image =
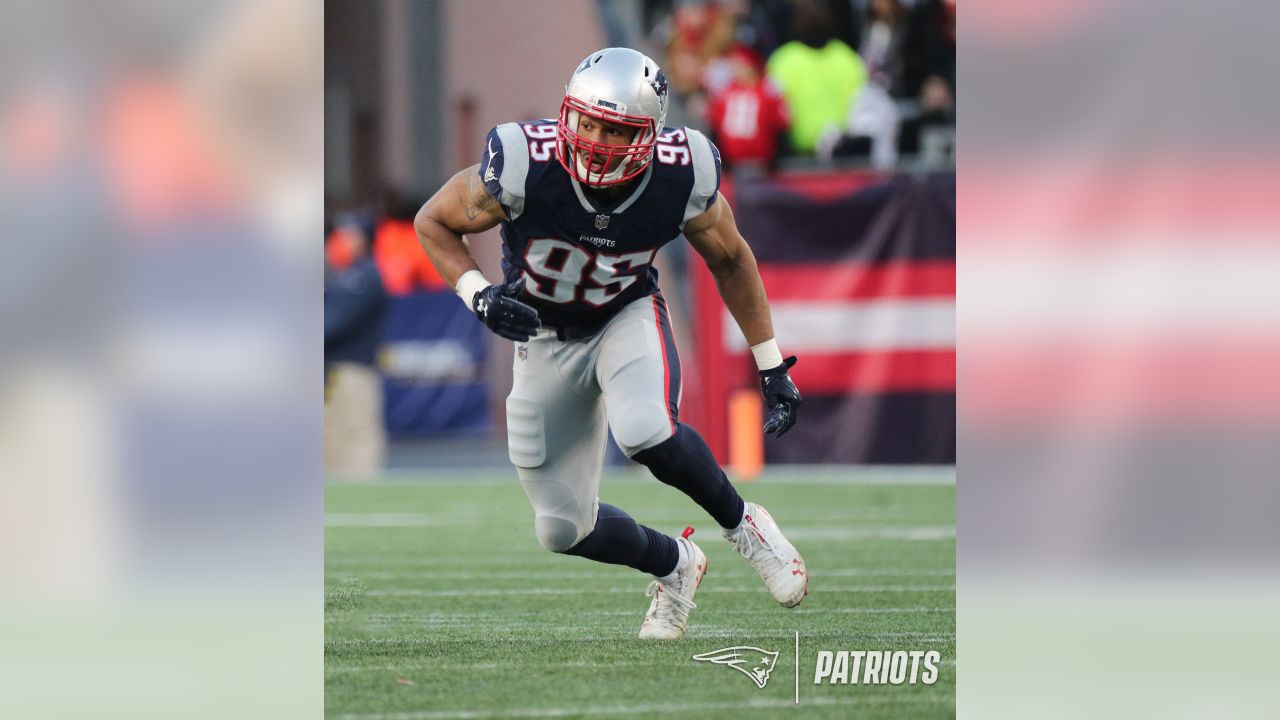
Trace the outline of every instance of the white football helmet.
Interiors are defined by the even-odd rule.
[[[668,104],[667,80],[656,62],[639,52],[628,48],[607,48],[592,53],[575,70],[567,86],[559,117],[557,157],[562,166],[578,181],[593,186],[606,186],[625,182],[641,174],[652,162],[655,140],[664,127]],[[593,142],[582,137],[576,132],[581,114],[605,121],[636,128],[636,132],[630,144],[621,145]],[[593,171],[583,159],[583,155],[604,158],[601,170]],[[621,159],[614,168],[614,159]]]

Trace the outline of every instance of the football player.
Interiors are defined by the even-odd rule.
[[[664,74],[650,58],[632,49],[610,48],[591,53],[572,73],[557,119],[502,124],[488,132],[481,162],[455,175],[418,213],[415,224],[422,245],[445,280],[491,331],[516,342],[513,388],[507,402],[509,456],[532,505],[536,538],[546,550],[634,568],[654,576],[645,593],[652,598],[639,637],[675,640],[684,636],[695,592],[708,566],[704,553],[689,539],[690,527],[677,539],[637,523],[623,510],[598,500],[607,429],[627,456],[646,466],[660,481],[683,491],[714,518],[731,544],[754,566],[776,601],[794,608],[808,592],[805,563],[764,507],[743,501],[696,430],[677,420],[682,375],[668,313],[652,263],[659,248],[682,234],[711,269],[725,304],[753,349],[768,412],[763,431],[781,436],[794,425],[802,398],[787,373],[796,358],[784,359],[774,339],[770,311],[756,263],[719,189],[720,161],[717,149],[696,129],[664,127],[669,93]],[[503,241],[505,278],[493,284],[482,274],[462,238],[500,224]]]

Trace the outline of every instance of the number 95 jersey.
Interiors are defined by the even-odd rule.
[[[500,125],[489,132],[479,172],[487,191],[504,206],[508,219],[502,223],[505,280],[527,279],[523,299],[538,309],[542,323],[575,336],[591,335],[629,302],[658,292],[658,271],[651,266],[659,248],[679,236],[687,222],[714,204],[720,181],[720,156],[714,145],[700,132],[685,128],[670,128],[657,137],[653,159],[646,171],[606,201],[597,200],[563,168],[556,157],[557,123],[554,119]]]

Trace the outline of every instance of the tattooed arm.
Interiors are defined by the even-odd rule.
[[[420,209],[415,218],[415,229],[420,243],[445,281],[453,288],[463,274],[478,267],[462,236],[471,233],[478,233],[493,227],[506,218],[504,208],[485,189],[479,175],[479,165],[475,165],[456,174]]]

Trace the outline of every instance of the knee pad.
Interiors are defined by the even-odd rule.
[[[543,408],[539,400],[528,397],[518,397],[514,391],[506,401],[508,432],[508,448],[510,460],[514,466],[530,468],[541,466],[546,460],[546,434]]]
[[[589,532],[571,521],[560,517],[548,515],[537,515],[535,519],[535,532],[540,545],[546,550],[557,553],[564,553],[578,543]]]
[[[673,436],[672,421],[664,404],[658,402],[631,403],[619,411],[611,424],[614,440],[628,457],[658,444]]]

